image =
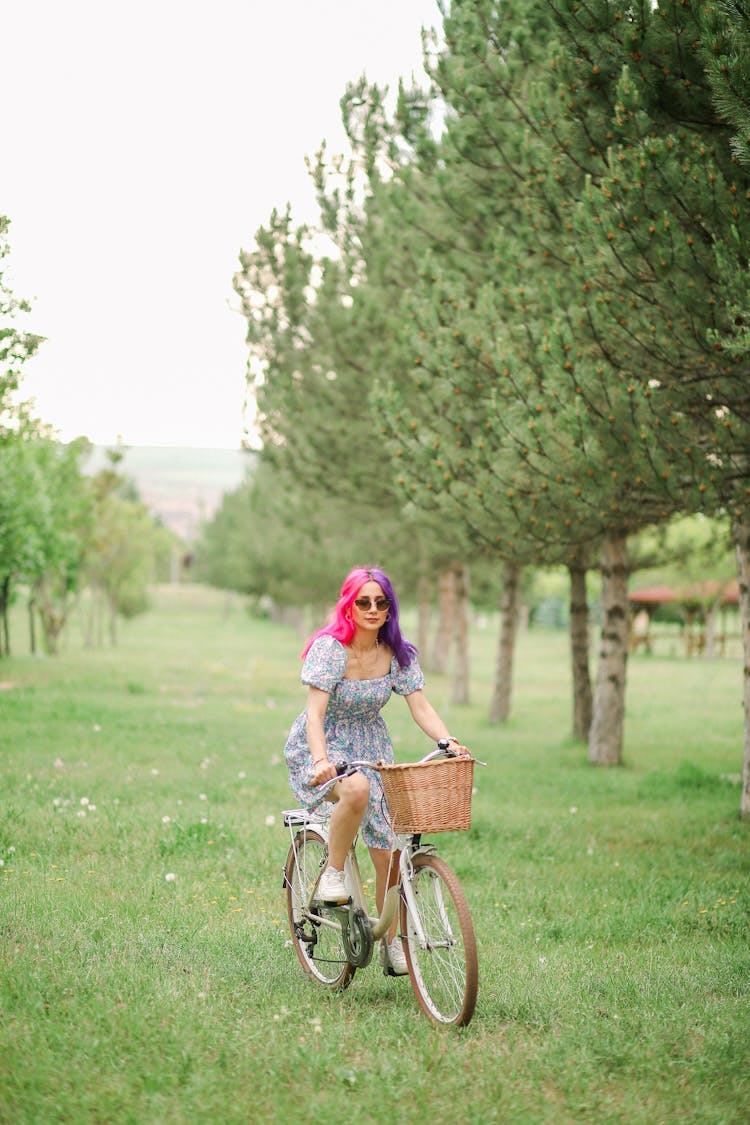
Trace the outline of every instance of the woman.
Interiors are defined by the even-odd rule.
[[[386,725],[380,713],[393,691],[405,697],[414,721],[432,740],[449,739],[459,753],[469,753],[448,730],[424,694],[424,680],[415,649],[400,633],[397,600],[388,576],[378,568],[355,568],[347,575],[331,621],[312,636],[303,653],[302,682],[308,686],[307,708],[294,721],[285,748],[291,790],[305,808],[320,802],[317,787],[337,777],[337,766],[356,760],[393,762],[393,749]],[[329,832],[329,864],[320,881],[319,890],[323,901],[344,902],[349,898],[344,879],[344,859],[359,830],[370,852],[376,875],[376,905],[381,911],[392,866],[394,882],[398,868],[391,864],[392,834],[382,806],[382,793],[375,774],[359,772],[336,782],[326,797],[334,803]],[[408,970],[394,921],[387,951],[381,948],[381,960],[386,970],[401,976]]]

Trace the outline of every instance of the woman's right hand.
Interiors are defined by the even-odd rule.
[[[319,786],[337,777],[337,771],[335,765],[325,758],[313,763],[313,776],[310,784],[314,787]]]

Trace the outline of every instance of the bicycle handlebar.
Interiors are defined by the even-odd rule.
[[[456,751],[451,749],[451,742],[447,739],[440,739],[437,743],[437,748],[431,751],[415,764],[424,764],[443,754],[447,757],[454,758],[459,756]],[[353,760],[349,765],[336,767],[338,776],[346,776],[364,767],[377,770],[387,763],[383,763],[360,760]],[[483,766],[487,764],[476,759],[472,759],[478,764]]]
[[[337,765],[337,776],[321,784],[318,788],[320,798],[313,807],[320,805],[325,798],[327,792],[339,779],[350,776],[354,773],[363,768],[378,770],[387,764],[363,760],[353,760],[347,765]],[[442,754],[448,757],[458,757],[455,751],[451,751],[449,739],[440,739],[437,744],[437,748],[431,751],[415,764],[420,764],[428,762]],[[472,759],[479,765],[485,766],[488,764],[477,759]]]

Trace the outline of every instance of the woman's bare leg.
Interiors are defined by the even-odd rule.
[[[357,833],[369,801],[370,787],[368,779],[361,773],[355,773],[335,784],[332,794],[335,804],[331,817],[329,833],[329,865],[339,871],[343,870],[346,856]]]
[[[397,884],[399,871],[399,852],[392,853],[389,849],[368,848],[375,871],[376,881],[375,897],[378,914],[382,912],[387,889]],[[389,940],[396,936],[398,925],[398,910],[388,933]]]

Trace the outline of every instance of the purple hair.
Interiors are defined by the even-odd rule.
[[[356,567],[349,572],[343,583],[339,599],[329,622],[311,636],[302,654],[303,660],[316,638],[325,635],[331,635],[345,645],[349,644],[355,633],[355,627],[352,614],[352,606],[363,586],[370,581],[377,582],[390,602],[387,618],[378,633],[378,640],[391,648],[400,667],[404,668],[410,665],[417,654],[417,648],[404,638],[400,629],[398,615],[398,602],[390,580],[382,570],[376,567]]]

